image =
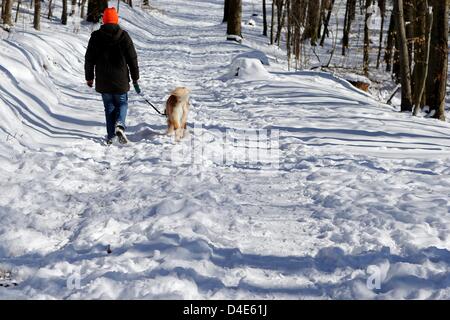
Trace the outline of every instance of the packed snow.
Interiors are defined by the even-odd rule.
[[[348,81],[325,72],[303,71],[289,72],[280,52],[267,45],[267,38],[261,37],[261,16],[255,18],[251,1],[244,1],[243,21],[254,20],[254,25],[243,24],[243,44],[227,41],[222,16],[223,0],[152,0],[152,10],[120,4],[121,25],[132,36],[138,52],[141,71],[141,86],[146,97],[161,108],[171,89],[183,84],[192,90],[189,135],[178,144],[165,134],[166,122],[139,96],[131,91],[127,133],[131,144],[105,146],[104,114],[100,95],[85,85],[83,65],[86,46],[93,26],[70,16],[68,26],[44,19],[41,32],[34,31],[29,24],[19,24],[9,33],[0,30],[0,175],[0,285],[0,298],[53,299],[275,299],[450,299],[450,198],[450,123],[402,114],[352,86]]]

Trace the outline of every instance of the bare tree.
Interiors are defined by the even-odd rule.
[[[298,68],[300,63],[302,46],[303,46],[303,40],[302,42],[303,37],[302,32],[303,26],[304,28],[306,18],[307,0],[294,0],[292,6],[292,12],[293,20],[292,18],[293,39],[292,44],[296,62],[296,68]]]
[[[101,15],[103,12],[108,6],[108,0],[88,0],[88,6],[86,18],[86,21],[95,23],[99,22]]]
[[[326,17],[324,21],[324,28],[322,33],[322,37],[320,42],[320,46],[322,46],[324,45],[325,37],[329,37],[329,24],[334,6],[335,0],[331,0],[328,4],[328,12]],[[325,1],[324,2],[325,4]]]
[[[3,24],[8,25],[12,25],[12,10],[13,0],[4,0],[4,5],[2,15]]]
[[[291,51],[291,47],[292,31],[291,27],[293,24],[292,22],[293,18],[291,10],[291,0],[286,0],[286,7],[287,23],[287,27],[286,46],[288,62],[288,69],[290,69]]]
[[[223,23],[228,21],[230,13],[230,0],[224,0],[224,10],[223,21],[222,21]]]
[[[39,30],[40,30],[40,23],[41,5],[41,0],[35,0],[34,16],[33,25],[34,29]]]
[[[397,29],[395,24],[396,24],[395,12],[393,11],[390,18],[390,19],[387,42],[385,52],[384,60],[386,64],[386,71],[391,73],[392,69],[392,60],[395,48],[396,40]]]
[[[321,11],[321,0],[308,0],[308,16],[307,20],[308,20],[304,34],[304,39],[311,39],[311,45],[315,46],[319,37],[319,31]]]
[[[369,51],[370,47],[369,28],[369,20],[371,16],[371,12],[369,12],[369,9],[372,3],[372,0],[366,0],[365,3],[365,14],[364,35],[364,44],[363,71],[366,77],[369,75]]]
[[[63,25],[67,25],[67,21],[68,9],[67,11],[68,4],[68,0],[62,0],[63,7],[62,9],[61,22]]]
[[[230,12],[229,17],[227,24],[227,35],[228,35],[227,39],[230,40],[236,40],[236,36],[238,37],[242,37],[241,29],[242,7],[242,1],[240,0],[229,0],[229,8]]]
[[[384,27],[386,12],[386,0],[378,0],[378,5],[380,10],[381,18],[381,22],[379,38],[379,46],[378,51],[376,68],[379,69],[380,65],[381,54],[382,50],[383,43]]]
[[[448,72],[448,32],[449,28],[448,23],[448,1],[438,0],[430,0],[433,10],[433,22],[431,38],[429,70],[426,87],[426,103],[431,109],[435,111],[434,117],[441,120],[445,121],[445,101]]]
[[[404,6],[404,13],[405,25],[407,44],[408,49],[409,65],[411,70],[412,68],[413,57],[414,43],[414,34],[415,18],[415,14],[414,14],[416,10],[415,5],[416,0],[403,0]]]
[[[285,3],[286,5],[286,0],[276,0],[276,5],[277,17],[277,30],[275,38],[275,42],[276,42],[278,46],[280,46],[281,40],[281,36],[283,28],[285,23],[286,13],[286,8]]]
[[[53,0],[49,0],[48,6],[48,10],[47,19],[49,19],[50,20],[53,16]]]
[[[20,9],[22,2],[22,0],[18,0],[16,10],[15,23],[19,22],[18,21]]]
[[[351,28],[351,24],[354,19],[355,15],[356,7],[356,0],[347,0],[346,6],[346,10],[345,14],[344,23],[343,37],[342,44],[342,55],[346,55],[346,50],[349,46],[349,40]]]
[[[408,48],[408,44],[406,36],[406,32],[404,14],[404,5],[403,0],[394,0],[394,9],[397,15],[397,27],[398,37],[400,56],[400,70],[401,78],[402,94],[401,111],[412,111],[412,102],[411,77],[409,57]]]
[[[263,20],[263,35],[266,36],[268,35],[267,15],[266,4],[266,0],[263,0],[262,2]]]
[[[80,10],[80,18],[84,19],[86,15],[85,13],[85,9],[87,0],[82,0],[79,2]],[[119,9],[119,5],[117,9],[118,11]]]
[[[431,32],[433,17],[433,13],[429,11],[428,0],[417,0],[416,21],[415,25],[416,35],[415,51],[414,55],[415,65],[413,73],[414,93],[414,115],[418,115],[424,103],[423,98],[426,84],[426,80],[428,76],[429,57],[431,38]]]
[[[272,1],[271,10],[271,22],[270,39],[270,44],[273,45],[274,43],[274,30],[275,12],[275,0]]]

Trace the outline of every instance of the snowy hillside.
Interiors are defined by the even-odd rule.
[[[128,126],[129,145],[104,146],[104,117],[101,96],[85,85],[83,68],[85,52],[92,26],[71,18],[67,27],[45,20],[41,32],[19,27],[10,35],[0,30],[0,177],[0,285],[0,298],[128,299],[279,298],[298,299],[395,298],[418,299],[450,299],[450,124],[401,114],[340,79],[320,72],[287,72],[281,55],[265,46],[267,39],[260,37],[261,22],[258,16],[255,27],[246,25],[243,45],[225,41],[225,25],[221,24],[223,0],[152,0],[153,10],[132,9],[121,3],[121,26],[131,34],[137,49],[141,71],[141,86],[146,96],[160,108],[174,86],[183,85],[192,89],[192,106],[189,118],[190,135],[178,144],[165,135],[165,119],[156,114],[138,95],[131,91]],[[244,20],[252,17],[251,1],[244,1]],[[370,287],[371,279],[379,280],[380,286]]]

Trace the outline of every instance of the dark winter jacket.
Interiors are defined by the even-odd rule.
[[[111,24],[102,25],[100,29],[92,33],[85,56],[85,77],[87,81],[94,80],[95,73],[95,88],[97,92],[104,93],[120,94],[128,92],[130,88],[130,73],[132,81],[136,83],[139,78],[139,70],[136,51],[133,43],[128,33],[120,28],[119,25]]]

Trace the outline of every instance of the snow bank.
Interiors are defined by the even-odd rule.
[[[14,31],[12,40],[4,40],[0,42],[0,52],[3,57],[0,62],[0,91],[3,98],[0,102],[3,112],[0,124],[0,131],[10,140],[22,145],[34,147],[44,144],[57,144],[54,138],[59,137],[60,141],[73,139],[75,133],[81,138],[89,138],[86,128],[94,123],[91,116],[81,110],[76,114],[68,115],[73,106],[66,104],[66,99],[62,93],[70,93],[81,100],[85,90],[80,90],[83,84],[83,58],[87,40],[86,36],[69,33],[64,34],[60,37],[55,37],[54,32],[44,27],[42,32],[31,31],[25,33]]]
[[[255,58],[237,57],[233,61],[229,67],[229,72],[225,75],[220,78],[222,80],[238,79],[248,81],[267,80],[271,78],[270,74],[264,67],[260,60]]]
[[[267,56],[264,52],[257,50],[253,50],[251,51],[247,51],[243,53],[239,54],[234,59],[241,58],[258,59],[263,65],[267,66],[271,65]]]

